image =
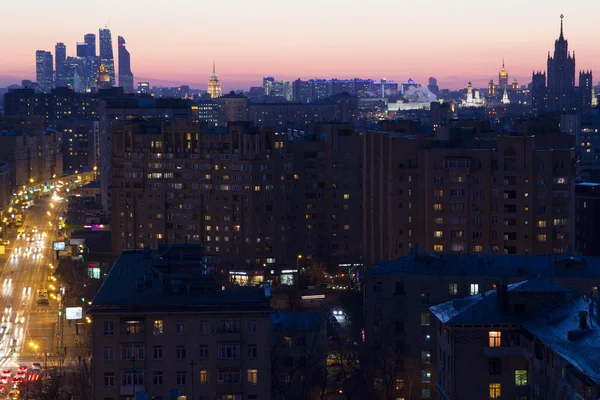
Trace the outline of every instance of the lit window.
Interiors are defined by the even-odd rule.
[[[154,323],[153,330],[153,334],[155,335],[159,335],[163,334],[163,321],[161,320],[155,320]]]
[[[443,252],[444,249],[443,245],[434,245],[434,252]]]
[[[443,238],[443,232],[441,231],[434,231],[434,238],[439,239]]]
[[[425,312],[421,313],[421,325],[424,326],[429,326],[430,324],[430,313],[428,312]]]
[[[427,370],[423,370],[422,373],[422,383],[431,383],[431,372]]]
[[[474,245],[473,248],[473,252],[476,253],[481,253],[483,250],[483,246],[481,245]]]
[[[442,211],[443,209],[443,205],[438,203],[437,203],[433,205],[433,209],[436,211]]]
[[[343,195],[344,200],[345,199],[346,200],[350,199],[350,194],[346,193]]]
[[[499,399],[501,395],[501,384],[499,383],[490,383],[489,386],[489,398],[492,399]]]
[[[247,371],[247,381],[249,384],[256,385],[257,383],[257,378],[258,370],[256,369],[250,369],[248,370]]]
[[[528,371],[526,370],[515,370],[515,386],[520,387],[529,385],[528,384]]]
[[[544,220],[538,220],[536,224],[537,227],[541,228],[545,228],[547,226],[547,222]]]
[[[422,362],[424,364],[431,364],[431,352],[429,351],[423,351],[421,352]]]
[[[200,383],[201,385],[205,385],[208,384],[208,371],[206,370],[200,370]]]
[[[546,242],[547,238],[547,235],[545,234],[538,234],[537,237],[537,241],[542,242]]]
[[[499,331],[490,331],[489,334],[489,347],[500,347],[501,343],[501,332]]]
[[[471,295],[475,295],[479,293],[479,285],[477,284],[471,284],[470,287],[470,293]]]
[[[345,224],[344,226],[344,230],[350,230],[350,225],[349,224]]]
[[[449,294],[452,295],[457,295],[458,293],[458,284],[454,283],[450,283],[449,286]]]

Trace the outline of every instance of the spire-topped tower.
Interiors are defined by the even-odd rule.
[[[217,98],[222,96],[222,91],[221,87],[220,82],[216,73],[216,69],[215,62],[213,59],[213,71],[211,77],[209,78],[207,91],[210,95],[212,99]]]
[[[508,87],[508,73],[506,69],[505,68],[505,61],[503,57],[502,63],[502,67],[499,73],[499,89],[502,90]]]
[[[566,90],[575,86],[575,59],[568,51],[568,42],[564,37],[564,15],[560,15],[561,20],[560,35],[555,42],[554,56],[548,58],[548,88],[556,88],[559,90]]]

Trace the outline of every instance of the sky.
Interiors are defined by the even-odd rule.
[[[65,42],[68,56],[75,55],[75,45],[87,33],[98,33],[98,29],[106,25],[112,32],[115,59],[118,34],[126,39],[135,81],[150,81],[152,85],[186,85],[205,90],[214,59],[224,90],[245,89],[252,85],[261,85],[263,76],[270,75],[286,80],[318,78],[386,78],[402,82],[410,78],[425,84],[430,76],[436,77],[441,88],[462,89],[470,80],[477,87],[485,87],[490,78],[496,80],[504,57],[511,82],[515,77],[522,84],[530,83],[532,70],[545,70],[546,57],[559,33],[561,13],[565,15],[565,33],[570,49],[576,51],[577,68],[598,71],[596,81],[600,79],[600,32],[595,21],[600,13],[600,1],[594,0],[536,0],[524,1],[438,0],[407,2],[396,0],[381,0],[377,2],[338,0],[225,0],[213,1],[181,0],[168,2],[153,0],[22,0],[18,1],[0,0],[0,87],[20,83],[21,79],[35,80],[35,50],[48,50],[54,53],[55,42]]]

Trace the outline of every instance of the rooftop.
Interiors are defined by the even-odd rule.
[[[264,290],[255,287],[225,290],[218,284],[214,275],[208,273],[204,267],[201,245],[185,244],[171,244],[169,245],[159,245],[158,249],[130,250],[124,251],[116,261],[103,284],[92,301],[90,313],[108,312],[182,312],[241,310],[270,312],[270,306]]]
[[[418,253],[418,249],[413,254],[390,261],[383,261],[365,273],[366,277],[397,275],[468,276],[473,276],[507,278],[511,277],[534,278],[541,276],[551,278],[582,278],[596,279],[600,278],[600,257],[557,256],[551,255],[502,255],[490,253],[486,254],[440,254]]]

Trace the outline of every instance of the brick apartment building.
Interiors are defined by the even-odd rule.
[[[248,271],[261,276],[264,268],[270,270],[280,266],[296,267],[301,254],[300,263],[319,261],[333,265],[358,263],[361,257],[360,241],[362,218],[361,140],[347,124],[326,124],[314,126],[310,132],[277,132],[271,128],[258,128],[247,122],[230,123],[228,127],[210,128],[185,121],[166,122],[152,119],[144,121],[132,121],[115,124],[112,130],[112,161],[111,170],[113,205],[112,211],[113,245],[116,252],[128,249],[154,247],[159,243],[202,243],[210,265],[230,269],[241,268],[245,276]]]
[[[420,253],[415,246],[412,254],[392,261],[384,262],[366,272],[364,278],[365,312],[365,334],[366,344],[372,355],[374,366],[379,366],[381,380],[380,385],[382,398],[416,398],[435,398],[437,375],[441,361],[437,352],[437,329],[428,307],[454,300],[459,301],[463,296],[475,295],[494,288],[500,284],[517,282],[525,279],[550,278],[565,286],[587,294],[595,293],[600,285],[600,259],[596,257],[507,255],[488,253],[471,255]],[[467,398],[461,396],[451,398]]]
[[[365,265],[374,265],[380,260],[389,260],[408,254],[411,247],[418,243],[423,251],[439,253],[485,253],[491,244],[497,254],[565,254],[574,244],[574,191],[575,169],[573,163],[575,151],[564,135],[525,136],[520,134],[479,133],[475,127],[463,127],[458,129],[438,129],[437,137],[403,134],[374,132],[364,133],[364,206],[364,234]]]
[[[154,252],[150,249],[126,251],[118,258],[87,312],[92,316],[92,347],[93,399],[133,399],[137,392],[147,393],[148,398],[167,400],[171,398],[174,389],[180,398],[232,400],[267,399],[271,397],[271,309],[266,290],[254,288],[223,290],[212,275],[206,274],[202,267],[201,247],[197,245],[162,245]]]
[[[61,176],[63,172],[62,153],[61,149],[62,143],[62,133],[51,129],[45,129],[43,118],[34,116],[24,117],[2,116],[0,120],[0,159],[5,161],[10,165],[9,178],[9,184],[13,187],[52,179],[53,176]]]
[[[438,399],[459,399],[463,400],[488,399],[597,399],[600,395],[600,379],[598,353],[598,343],[600,343],[599,308],[597,302],[583,294],[567,288],[551,280],[536,278],[507,285],[499,284],[495,290],[447,302],[431,308],[432,312],[439,321],[437,329],[439,338],[436,352],[439,356],[437,381],[433,381],[431,376],[424,372],[420,382],[430,382],[438,387]]]

